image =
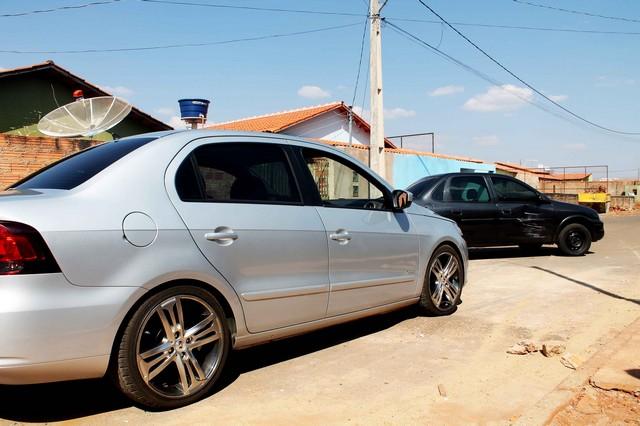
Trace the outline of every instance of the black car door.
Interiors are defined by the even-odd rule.
[[[535,190],[512,178],[500,176],[491,176],[490,179],[497,202],[497,208],[502,236],[502,242],[506,244],[547,243],[553,241],[554,222],[552,205]]]
[[[486,179],[481,175],[462,175],[453,176],[448,179],[444,194],[446,207],[442,208],[444,216],[454,219],[458,224],[468,245],[473,246],[491,245],[495,240],[495,226],[497,222],[497,211],[495,203],[491,196]]]

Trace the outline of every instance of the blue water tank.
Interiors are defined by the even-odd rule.
[[[208,107],[211,101],[204,99],[181,99],[178,101],[180,107],[181,117],[183,120],[194,119],[202,119],[207,117]]]

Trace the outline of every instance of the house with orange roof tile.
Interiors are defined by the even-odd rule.
[[[311,139],[337,147],[367,164],[369,155],[370,124],[343,102],[333,102],[325,104],[271,113],[207,125],[208,129],[276,133]],[[405,187],[424,176],[442,173],[466,171],[481,171],[495,172],[495,166],[473,158],[440,154],[407,149],[398,149],[390,139],[385,138],[386,175],[388,180],[397,187]]]

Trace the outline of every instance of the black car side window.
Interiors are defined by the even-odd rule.
[[[489,202],[490,198],[487,186],[483,177],[481,176],[460,176],[451,178],[449,186],[449,201],[476,203],[479,202]]]
[[[491,178],[496,194],[498,197],[499,201],[512,201],[529,202],[538,199],[538,194],[534,191],[524,185],[510,179],[492,176]]]

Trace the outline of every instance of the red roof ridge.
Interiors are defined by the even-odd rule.
[[[212,123],[206,126],[207,128],[230,124],[238,122],[269,117],[286,114],[299,112],[326,107],[336,107],[344,103],[341,101],[335,101],[329,103],[303,107],[287,110],[264,114],[252,116],[221,122]]]

